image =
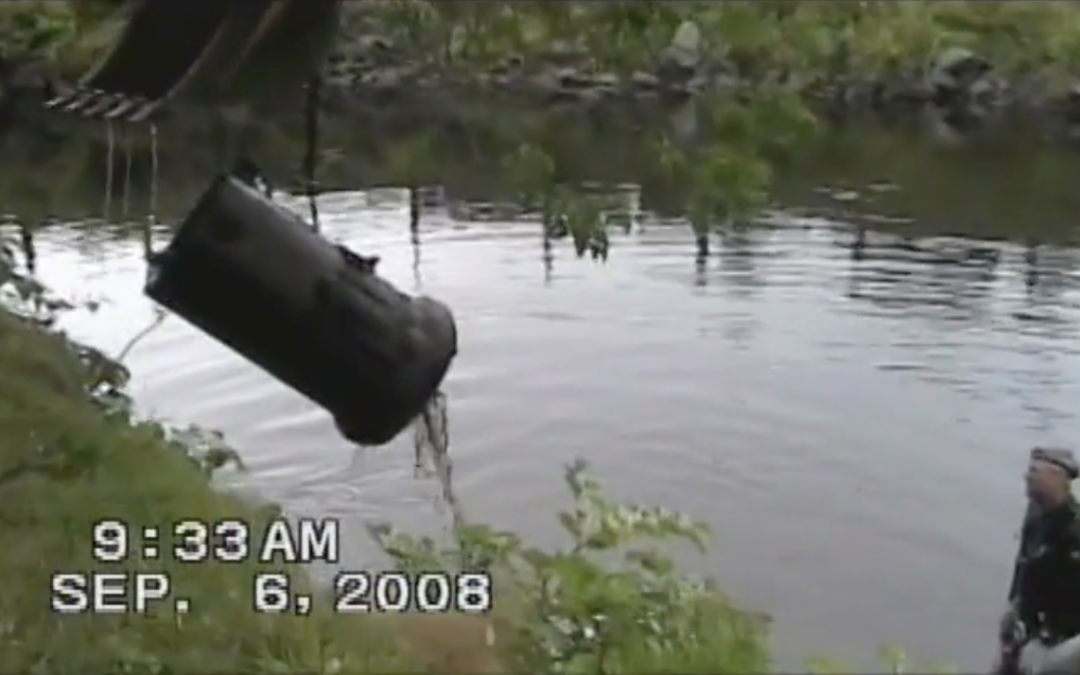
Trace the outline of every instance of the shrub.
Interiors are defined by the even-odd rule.
[[[77,32],[77,20],[70,4],[65,2],[50,2],[46,0],[14,0],[0,4],[0,60],[18,60],[33,56],[55,57],[58,46],[71,40]]]
[[[456,544],[442,549],[431,538],[414,538],[383,524],[372,529],[385,551],[404,569],[490,570],[505,595],[502,628],[494,632],[510,671],[577,674],[638,673],[732,673],[767,672],[769,663],[764,618],[739,608],[711,582],[684,576],[659,546],[685,541],[704,552],[708,536],[706,526],[664,509],[617,503],[606,496],[599,483],[586,473],[586,465],[580,461],[566,470],[566,483],[574,499],[571,507],[558,515],[570,544],[563,550],[545,551],[526,544],[518,535],[480,525],[465,525],[457,530]]]

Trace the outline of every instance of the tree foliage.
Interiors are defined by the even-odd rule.
[[[586,70],[624,74],[654,69],[681,24],[692,20],[702,34],[701,60],[705,68],[733,74],[732,85],[722,93],[696,102],[711,133],[709,143],[681,138],[669,130],[655,137],[656,169],[668,180],[685,188],[685,211],[703,248],[708,231],[746,223],[767,200],[774,170],[813,135],[818,125],[807,104],[807,95],[821,86],[924,76],[937,55],[950,46],[969,48],[989,60],[1004,74],[1062,85],[1080,63],[1080,8],[1075,3],[943,2],[603,2],[448,3],[403,0],[380,3],[376,11],[356,5],[352,12],[369,12],[368,28],[386,36],[429,65],[450,72],[470,72],[514,59],[527,69],[543,62],[553,51],[576,54]],[[507,170],[519,180],[523,193],[542,213],[549,233],[572,235],[578,253],[606,259],[608,243],[600,203],[563,179],[563,165],[575,159],[555,152],[540,138],[533,138],[506,160]]]
[[[942,44],[972,48],[1007,70],[1021,73],[1042,68],[1069,75],[1080,62],[1080,8],[1066,0],[1034,3],[942,1],[905,2],[824,0],[819,2],[763,0],[723,2],[546,2],[489,3],[472,1],[448,3],[419,0],[391,0],[366,7],[358,3],[348,11],[371,16],[382,34],[400,40],[432,59],[471,65],[511,54],[534,55],[561,41],[582,47],[604,68],[648,68],[682,20],[698,22],[714,55],[729,57],[737,63],[809,75],[840,65],[848,71],[874,76],[893,68],[917,68],[924,66]]]
[[[817,128],[803,95],[817,82],[921,73],[941,48],[961,45],[978,51],[1007,73],[1062,78],[1080,63],[1080,12],[1074,3],[854,2],[518,2],[514,3],[394,1],[350,4],[348,9],[431,67],[449,73],[488,67],[515,58],[529,68],[556,48],[581,54],[588,69],[621,73],[653,69],[681,24],[692,20],[703,34],[702,61],[737,75],[725,93],[699,102],[711,141],[689,140],[667,130],[653,138],[657,168],[666,179],[687,186],[685,210],[697,235],[746,222],[767,201],[773,173]],[[708,534],[700,524],[665,510],[615,502],[577,463],[566,472],[572,505],[558,515],[568,544],[554,551],[534,547],[516,534],[473,523],[458,528],[453,546],[443,547],[431,539],[411,537],[385,525],[372,530],[383,547],[403,569],[489,569],[507,592],[509,622],[495,637],[506,646],[507,670],[562,673],[673,672],[766,672],[765,621],[740,608],[711,584],[680,573],[668,555],[670,543],[683,542],[702,549]],[[504,158],[505,166],[552,236],[571,235],[579,254],[604,259],[609,251],[602,200],[566,179],[573,157],[557,152],[537,134]],[[12,2],[0,8],[1,54],[56,53],[77,42],[113,10],[81,3]],[[38,313],[46,296],[33,279],[16,268],[10,246],[0,251],[0,281]],[[395,163],[404,183],[414,183],[424,157],[424,138],[404,148]],[[206,451],[208,471],[226,459],[213,438]],[[119,391],[124,381],[121,370],[111,386]]]
[[[768,0],[721,2],[433,2],[426,0],[384,0],[345,4],[341,41],[346,42],[362,31],[389,39],[415,63],[451,78],[454,73],[473,73],[513,60],[527,70],[549,62],[553,53],[571,55],[586,71],[622,74],[653,70],[672,47],[672,37],[685,22],[692,22],[702,37],[697,57],[706,75],[730,74],[732,86],[695,104],[703,109],[703,125],[712,128],[708,145],[667,131],[655,138],[656,168],[667,180],[685,187],[685,210],[700,241],[710,230],[739,224],[751,218],[767,199],[774,169],[811,136],[817,123],[806,105],[806,95],[821,86],[843,82],[919,76],[945,47],[965,47],[980,53],[1004,73],[1061,83],[1080,67],[1080,8],[1073,2],[788,2]],[[522,194],[542,213],[548,233],[571,235],[579,254],[605,259],[609,241],[603,222],[604,205],[563,180],[565,164],[575,159],[554,152],[544,137],[531,138],[505,160],[509,172],[520,180]],[[103,37],[116,34],[118,2],[37,2],[22,0],[0,6],[0,53],[37,52],[62,55],[99,53]],[[415,143],[398,162],[406,176],[418,173],[413,165],[423,162],[423,143]]]

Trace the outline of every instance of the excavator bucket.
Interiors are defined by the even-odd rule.
[[[178,100],[215,105],[245,103],[300,89],[300,85],[316,73],[338,27],[341,0],[208,0],[201,2],[178,0],[132,0],[128,20],[115,45],[72,89],[46,103],[48,108],[92,118],[134,122],[150,120],[167,102]]]

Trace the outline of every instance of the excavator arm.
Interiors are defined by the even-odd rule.
[[[200,3],[180,0],[130,0],[127,22],[115,44],[75,86],[47,103],[48,108],[92,118],[134,122],[151,120],[169,101],[181,100],[214,105],[228,105],[262,99],[295,90],[316,72],[338,28],[341,0],[208,0]]]

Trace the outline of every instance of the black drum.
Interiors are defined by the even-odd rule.
[[[440,386],[457,351],[456,325],[448,307],[435,300],[403,294],[375,273],[376,258],[366,258],[324,239],[300,218],[233,177],[225,175],[214,182],[180,226],[170,244],[152,259],[145,294],[228,346],[330,412],[342,434],[357,444],[380,445],[398,435],[422,410]]]

